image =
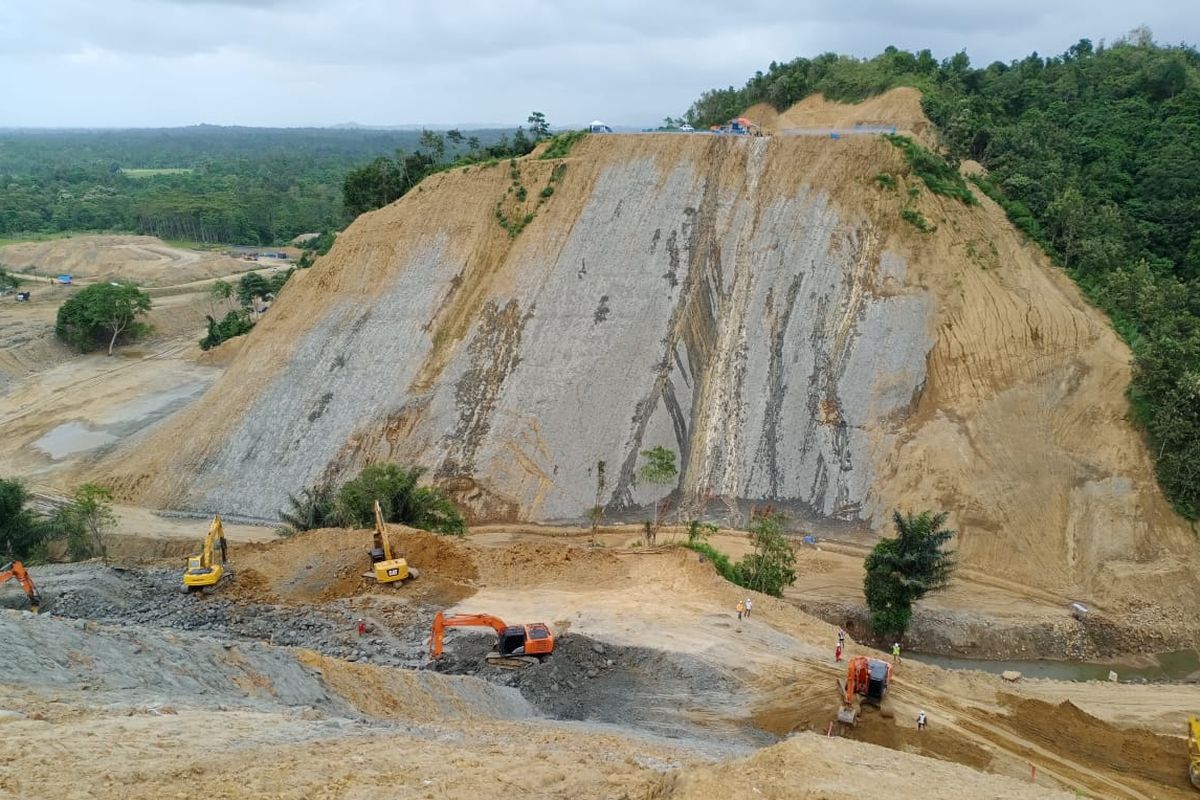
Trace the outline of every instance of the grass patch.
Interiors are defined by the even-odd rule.
[[[928,233],[932,232],[936,230],[936,226],[930,226],[928,222],[920,212],[912,208],[907,207],[901,210],[901,218],[923,232]]]
[[[957,199],[967,205],[979,205],[978,201],[972,193],[961,175],[941,157],[918,144],[909,137],[893,134],[889,134],[884,137],[892,144],[901,149],[909,166],[925,183],[929,190],[935,194]]]
[[[897,190],[897,183],[894,177],[887,173],[881,172],[875,176],[874,181],[879,187],[893,191]]]
[[[133,178],[144,178],[165,175],[191,174],[194,170],[191,168],[122,168],[121,172],[128,177]]]
[[[587,131],[579,130],[559,134],[552,138],[546,150],[538,157],[543,160],[562,158],[566,157],[574,146],[587,135]]]
[[[718,573],[726,580],[732,583],[737,583],[737,575],[735,567],[728,556],[718,551],[707,542],[680,543],[682,547],[693,551],[709,559]]]

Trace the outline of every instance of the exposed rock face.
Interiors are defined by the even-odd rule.
[[[596,499],[596,464],[604,460],[608,481],[602,500],[613,515],[667,494],[689,509],[763,500],[816,524],[841,521],[883,530],[893,507],[951,509],[966,564],[1066,592],[1134,591],[1149,563],[1166,564],[1191,586],[1193,543],[1158,494],[1139,436],[1124,419],[1129,355],[1101,317],[1014,232],[994,205],[972,208],[931,195],[886,142],[878,138],[590,136],[563,162],[529,160],[437,175],[394,205],[358,219],[317,266],[292,281],[215,389],[156,437],[108,467],[118,487],[145,502],[271,518],[291,493],[324,477],[342,477],[377,459],[425,465],[482,519],[577,520]],[[635,486],[639,452],[657,444],[678,452],[682,472],[676,487]],[[938,229],[924,234],[899,219],[910,202]],[[881,170],[899,176],[900,192],[881,190],[873,179]]]

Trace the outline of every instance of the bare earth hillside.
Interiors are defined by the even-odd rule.
[[[658,495],[633,481],[640,451],[659,444],[678,452],[683,467],[674,500],[691,513],[766,501],[819,530],[886,530],[893,508],[951,510],[963,561],[972,570],[1119,610],[1138,608],[1152,626],[1164,611],[1187,609],[1196,589],[1195,539],[1160,496],[1142,440],[1126,418],[1130,353],[1107,324],[987,200],[975,208],[931,194],[881,138],[651,136],[590,136],[561,161],[527,160],[437,174],[399,202],[357,220],[315,268],[295,277],[215,386],[197,403],[137,447],[120,449],[107,461],[105,478],[134,503],[271,518],[291,491],[380,459],[424,464],[484,521],[578,519],[593,502],[595,463],[608,464],[607,510],[631,513]],[[900,218],[910,186],[920,191],[915,206],[937,230],[924,234]],[[882,190],[873,178],[882,171],[897,176],[899,191]],[[906,95],[886,101],[912,110]]]

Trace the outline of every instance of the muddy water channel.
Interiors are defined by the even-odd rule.
[[[975,670],[997,674],[1013,669],[1028,678],[1045,678],[1067,681],[1105,681],[1110,679],[1109,672],[1115,672],[1120,682],[1158,683],[1181,682],[1200,682],[1200,652],[1193,650],[1184,650],[1109,663],[1056,661],[1048,660],[1016,661],[983,660],[917,653],[905,654],[914,660],[948,669]]]

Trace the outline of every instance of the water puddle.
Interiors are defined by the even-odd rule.
[[[1014,670],[1029,678],[1046,678],[1065,681],[1108,681],[1110,671],[1117,673],[1119,682],[1157,682],[1200,681],[1200,652],[1193,650],[1181,650],[1123,663],[1071,662],[1046,660],[1024,661],[996,661],[914,653],[910,655],[914,660],[948,669],[975,670],[998,674],[1007,670]]]
[[[95,430],[80,422],[73,421],[59,425],[34,442],[32,446],[46,453],[52,460],[58,460],[67,456],[96,449],[116,442],[118,437],[105,431]]]
[[[181,408],[201,393],[209,382],[191,380],[164,391],[143,394],[122,405],[99,414],[87,421],[71,421],[59,425],[32,443],[32,447],[44,453],[56,461],[73,455],[95,451],[113,444],[123,438],[134,434]]]

